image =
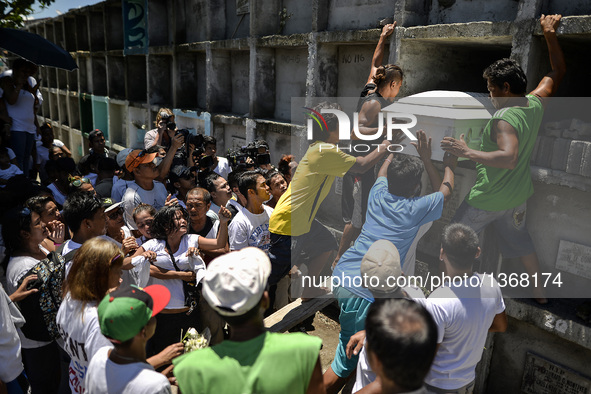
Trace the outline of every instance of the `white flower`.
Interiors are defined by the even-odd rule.
[[[209,344],[210,336],[210,332],[207,327],[203,335],[198,333],[195,328],[189,328],[186,333],[183,339],[184,348],[185,352],[189,352],[207,347]]]

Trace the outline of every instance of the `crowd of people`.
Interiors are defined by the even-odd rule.
[[[555,31],[561,16],[541,16],[541,26],[548,45],[552,70],[531,94],[525,96],[526,76],[514,60],[504,59],[494,63],[483,72],[493,102],[498,109],[485,130],[481,152],[468,148],[463,139],[443,138],[443,177],[431,160],[432,138],[421,129],[414,144],[418,157],[388,152],[387,147],[402,137],[381,141],[380,148],[355,157],[339,150],[338,118],[325,112],[325,127],[313,127],[314,140],[298,163],[292,155],[284,155],[276,167],[270,164],[269,145],[261,139],[229,158],[217,156],[217,139],[178,129],[173,112],[165,107],[158,110],[154,129],[146,132],[143,149],[125,149],[115,154],[107,149],[104,132],[97,129],[88,133],[89,152],[76,163],[66,145],[55,138],[50,124],[37,125],[36,112],[42,100],[35,78],[36,66],[21,60],[15,62],[11,74],[0,78],[3,127],[0,144],[0,208],[2,212],[3,286],[0,290],[0,392],[31,393],[168,393],[175,384],[184,393],[336,393],[355,375],[355,391],[366,393],[471,393],[487,332],[502,332],[508,327],[500,287],[473,270],[480,251],[477,233],[492,222],[502,235],[501,249],[505,257],[520,257],[529,275],[539,270],[534,248],[525,226],[525,201],[533,192],[527,168],[543,112],[543,99],[555,93],[566,69]],[[282,335],[265,332],[263,318],[291,302],[290,283],[305,269],[309,276],[318,277],[329,268],[340,281],[332,290],[339,303],[341,332],[333,363],[323,375],[319,355],[321,340],[301,333]],[[475,278],[478,286],[467,280],[444,284],[426,298],[419,288],[384,285],[386,278],[413,274],[416,244],[434,220],[438,220],[454,189],[454,173],[458,156],[477,162],[477,181],[451,223],[443,231],[440,257],[445,274],[452,278]],[[403,70],[395,65],[381,65],[386,38],[394,31],[395,23],[384,27],[358,107],[361,134],[376,134],[381,108],[394,100],[403,82]],[[345,230],[339,246],[332,233],[315,218],[336,177],[344,177],[342,208]],[[211,332],[210,347],[185,354],[182,338],[189,328]],[[327,292],[320,286],[304,286],[301,296],[304,302]],[[421,175],[427,173],[434,193],[421,195]],[[378,279],[378,283],[352,284],[369,275]],[[323,102],[314,111],[339,108],[337,104]],[[539,303],[547,302],[541,289],[532,289]]]

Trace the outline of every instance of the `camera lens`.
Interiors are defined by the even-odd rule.
[[[167,129],[171,130],[175,130],[176,128],[176,123],[174,122],[169,122],[167,125]]]

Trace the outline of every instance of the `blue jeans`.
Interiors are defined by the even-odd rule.
[[[11,131],[11,147],[15,154],[18,165],[22,170],[25,176],[29,177],[30,165],[30,159],[32,151],[35,141],[35,134],[30,133],[22,131]]]
[[[351,336],[357,332],[365,329],[365,322],[367,314],[372,303],[366,299],[356,296],[348,290],[342,287],[336,287],[333,292],[338,301],[340,309],[339,321],[341,326],[338,343],[334,359],[331,365],[332,370],[338,377],[345,378],[355,371],[359,357],[354,355],[349,359],[346,354],[346,348]]]

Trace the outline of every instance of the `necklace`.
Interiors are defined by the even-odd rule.
[[[113,349],[111,352],[111,356],[114,356],[120,359],[128,361],[135,362],[145,363],[146,361],[138,359],[134,357],[128,357],[120,355],[116,350],[117,349]]]

